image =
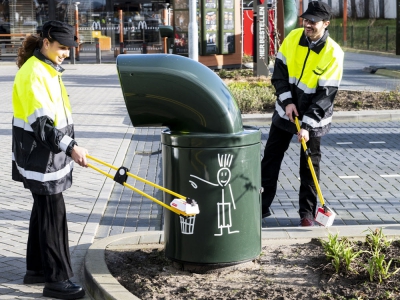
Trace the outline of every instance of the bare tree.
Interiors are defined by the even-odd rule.
[[[351,10],[351,14],[352,18],[357,19],[357,11],[356,0],[351,0],[350,3]]]
[[[364,0],[364,18],[370,18],[370,0]]]
[[[385,16],[385,2],[387,2],[382,0],[377,2],[379,2],[379,18],[383,19]]]

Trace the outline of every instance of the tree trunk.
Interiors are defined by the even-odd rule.
[[[351,7],[351,14],[352,18],[357,19],[357,13],[356,0],[352,0],[350,1]]]
[[[379,18],[383,19],[385,16],[385,2],[386,1],[382,0],[380,1],[379,2]]]
[[[369,20],[370,16],[370,0],[364,0],[364,18],[368,18]]]

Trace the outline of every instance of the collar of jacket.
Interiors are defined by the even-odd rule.
[[[57,65],[55,64],[42,54],[39,49],[35,49],[33,55],[40,60],[49,65],[53,68],[58,72],[62,73],[65,69],[62,68],[61,65]]]
[[[323,35],[319,41],[311,48],[309,49],[316,53],[319,54],[325,45],[325,43],[329,35],[328,29],[325,29],[325,31]],[[305,35],[305,34],[303,34],[300,39],[299,45],[305,47],[309,48],[310,44],[308,40]],[[304,31],[302,32],[304,33]]]

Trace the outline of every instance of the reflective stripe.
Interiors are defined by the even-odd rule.
[[[312,88],[308,87],[304,83],[300,82],[297,87],[302,90],[303,90],[304,93],[309,94],[315,94],[316,92],[316,88]]]
[[[14,116],[13,121],[13,126],[20,128],[21,128],[26,131],[33,132],[33,130],[31,126],[23,120],[21,119],[19,119]]]
[[[316,92],[316,88],[310,88],[306,86],[303,82],[301,82],[296,86],[300,89],[301,89],[304,93],[311,94]],[[298,79],[294,77],[289,77],[289,83],[295,85],[297,84]]]
[[[303,122],[309,125],[314,128],[319,127],[323,127],[331,123],[332,121],[332,116],[325,119],[323,119],[319,122],[318,122],[311,118],[306,116],[303,116],[302,122]]]
[[[295,85],[297,83],[298,79],[294,77],[289,77],[288,81],[289,81],[290,84],[294,84]]]
[[[319,82],[319,86],[330,86],[339,87],[340,85],[341,80],[329,79],[321,79],[320,77]]]
[[[283,52],[278,52],[277,56],[275,57],[278,58],[286,65],[287,65],[286,61],[286,57],[281,53]]]
[[[306,116],[303,116],[303,120],[301,121],[299,120],[301,125],[303,122],[314,128],[319,127],[323,127],[331,123],[332,121],[332,116],[328,118],[324,119],[319,122],[318,122],[311,118]],[[289,118],[286,114],[286,113],[278,103],[276,101],[275,106],[275,108],[279,115],[282,119],[289,120]]]
[[[63,178],[70,173],[74,166],[74,161],[72,161],[68,164],[62,169],[55,172],[45,174],[33,171],[28,171],[17,165],[17,164],[14,157],[14,153],[13,152],[12,159],[15,163],[19,172],[22,176],[28,180],[33,180],[41,182],[46,182],[59,180]]]
[[[292,98],[292,95],[290,91],[283,93],[279,95],[279,100],[282,102],[286,100],[287,99]]]
[[[275,104],[275,108],[278,113],[280,117],[286,120],[289,120],[289,118],[286,114],[286,113],[282,108],[276,101]]]
[[[68,119],[66,119],[58,120],[56,128],[59,129],[67,127],[69,124],[73,124],[73,122],[72,117],[68,117]]]
[[[14,126],[21,128],[27,131],[33,132],[33,130],[30,124],[25,122],[25,121],[14,116],[13,123]],[[60,130],[66,127],[70,124],[73,124],[73,122],[72,118],[69,118],[67,123],[67,120],[64,120],[64,122],[58,122],[61,123],[57,126],[54,127],[59,130]]]
[[[60,142],[59,146],[62,151],[65,152],[66,152],[67,149],[69,145],[73,139],[70,137],[66,135],[64,135],[64,136]]]
[[[55,114],[49,110],[45,108],[37,108],[39,109],[35,109],[35,110],[32,114],[27,117],[27,119],[29,123],[30,124],[34,123],[39,117],[47,116],[50,118],[54,121],[55,118]]]

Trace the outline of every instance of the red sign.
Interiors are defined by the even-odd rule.
[[[249,56],[253,56],[253,10],[244,10],[243,13],[243,38],[244,42],[243,49],[244,54]]]

